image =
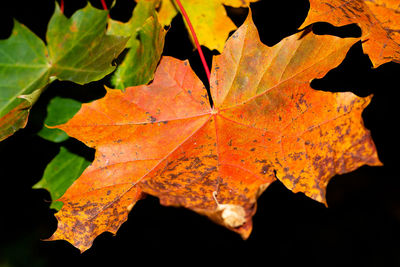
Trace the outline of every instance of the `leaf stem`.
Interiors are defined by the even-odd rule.
[[[107,11],[108,9],[107,4],[106,6],[105,0],[101,0],[101,3],[104,10]],[[110,18],[110,14],[108,14],[108,18]]]
[[[180,1],[181,0],[175,0],[180,10],[182,15],[186,21],[189,28],[194,41],[200,57],[202,63],[207,76],[209,83],[210,81],[210,71],[206,62],[203,52],[201,48],[196,34],[188,16],[183,6]]]
[[[104,10],[108,10],[107,6],[105,2],[105,0],[101,0],[101,3]]]
[[[61,13],[64,13],[64,0],[60,0],[60,9]]]

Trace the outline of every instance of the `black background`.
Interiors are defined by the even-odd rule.
[[[367,55],[363,54],[361,42],[352,47],[343,63],[323,78],[312,82],[313,89],[332,91],[351,91],[360,96],[375,95],[363,114],[366,127],[371,130],[383,167],[362,167],[352,173],[334,177],[328,185],[327,196],[328,208],[300,194],[293,194],[279,182],[272,184],[259,199],[257,212],[254,218],[254,229],[249,239],[244,241],[237,235],[188,210],[161,206],[156,198],[148,197],[135,206],[116,236],[105,233],[96,239],[92,248],[82,254],[66,241],[47,242],[39,240],[50,237],[57,225],[53,210],[49,209],[49,194],[44,190],[30,189],[41,177],[46,166],[58,152],[60,145],[43,140],[36,135],[46,114],[46,106],[50,99],[57,95],[87,101],[99,98],[105,94],[102,84],[109,84],[109,76],[100,81],[81,86],[68,82],[54,82],[33,108],[27,127],[0,143],[0,266],[93,266],[97,265],[132,266],[161,264],[186,265],[202,264],[209,265],[276,266],[280,265],[337,266],[349,265],[360,266],[400,266],[400,182],[397,168],[399,135],[396,130],[398,121],[398,78],[400,74],[400,64],[387,63],[374,70]],[[306,17],[309,7],[308,1],[271,1],[265,0],[251,5],[255,23],[259,31],[262,42],[269,46],[276,44],[283,38],[295,33]],[[0,38],[5,39],[10,35],[14,18],[24,24],[44,40],[47,24],[54,9],[54,0],[29,1],[16,0],[0,3]],[[181,17],[174,18],[166,39],[164,54],[182,59],[189,59],[192,66],[202,80],[206,80],[196,52],[190,42]],[[361,30],[355,25],[336,28],[324,23],[314,24],[313,31],[319,34],[332,34],[344,37],[360,37]],[[135,4],[133,0],[117,1],[111,12],[111,18],[127,21]],[[95,152],[76,140],[67,140],[62,145],[92,160]],[[65,0],[65,14],[70,17],[73,12],[85,6],[86,0]],[[227,7],[228,14],[239,27],[247,15],[247,9],[235,9]],[[203,48],[210,65],[214,51]],[[91,0],[93,6],[101,8],[100,0]]]

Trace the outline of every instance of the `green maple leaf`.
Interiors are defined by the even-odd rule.
[[[62,202],[56,200],[62,196],[65,192],[90,164],[86,159],[69,151],[65,148],[61,147],[60,151],[54,159],[48,164],[40,181],[33,186],[34,189],[44,189],[48,190],[51,196],[52,200],[50,207],[55,209],[60,210],[63,204]]]
[[[156,8],[157,1],[139,1],[133,12],[131,19],[127,23],[123,23],[111,20],[109,24],[108,33],[118,35],[130,37],[127,46],[129,50],[121,64],[112,77],[112,83],[115,88],[122,89],[131,86],[146,84],[153,79],[154,73],[163,51],[164,43],[166,32],[159,22],[157,16],[155,8]]]
[[[79,10],[69,19],[62,14],[58,5],[50,21],[46,37],[47,45],[26,27],[15,21],[12,35],[6,40],[0,40],[0,141],[6,138],[25,126],[30,109],[39,96],[54,79],[67,80],[82,84],[97,80],[112,72],[115,68],[111,63],[125,47],[128,38],[118,36],[106,35],[107,11],[99,10],[89,5],[83,9]]]
[[[58,143],[65,141],[69,138],[67,134],[63,131],[59,129],[48,128],[47,126],[53,126],[65,123],[70,119],[78,112],[81,107],[81,103],[75,100],[67,98],[55,97],[50,102],[47,107],[47,115],[44,122],[45,126],[38,132],[38,135],[46,140]]]

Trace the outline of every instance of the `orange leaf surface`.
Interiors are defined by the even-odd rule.
[[[271,48],[262,44],[250,15],[246,21],[229,39],[222,54],[213,59],[211,86],[214,107],[210,107],[206,89],[187,63],[167,56],[162,59],[152,84],[127,88],[124,93],[118,90],[108,90],[104,98],[82,106],[81,110],[67,123],[58,127],[96,150],[95,160],[59,200],[65,204],[57,216],[59,227],[50,240],[65,239],[83,251],[89,248],[95,237],[103,231],[115,232],[126,219],[130,210],[143,193],[158,196],[162,205],[183,206],[204,215],[247,238],[251,232],[257,197],[278,177],[293,192],[303,192],[311,198],[325,203],[325,192],[329,179],[336,174],[351,171],[364,164],[380,165],[376,151],[368,130],[363,125],[361,114],[371,98],[360,98],[351,93],[332,93],[313,90],[308,83],[314,78],[322,77],[341,62],[356,39],[300,33],[287,38]]]
[[[363,46],[364,50],[370,57],[374,67],[377,67],[382,64],[391,61],[400,62],[400,25],[399,0],[310,0],[310,10],[306,19],[301,28],[316,22],[328,22],[336,26],[342,26],[347,24],[356,23],[361,27]]]

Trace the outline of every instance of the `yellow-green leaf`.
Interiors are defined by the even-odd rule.
[[[250,2],[255,2],[258,0],[246,0],[242,1],[238,0],[180,0],[185,9],[190,19],[200,43],[202,45],[206,46],[211,50],[215,49],[222,52],[226,40],[230,32],[236,29],[235,25],[228,16],[223,5],[227,5],[235,7],[244,7],[248,6]],[[162,25],[169,25],[174,17],[179,13],[179,9],[175,4],[174,0],[162,0],[159,12],[159,18]]]
[[[112,83],[115,88],[122,89],[131,86],[146,84],[153,79],[154,73],[163,51],[165,35],[167,33],[158,21],[157,15],[155,10],[156,6],[156,2],[152,1],[142,1],[138,3],[133,12],[132,18],[126,23],[110,20],[108,32],[112,34],[130,37],[127,47],[130,48],[123,61],[116,71],[112,78]]]

